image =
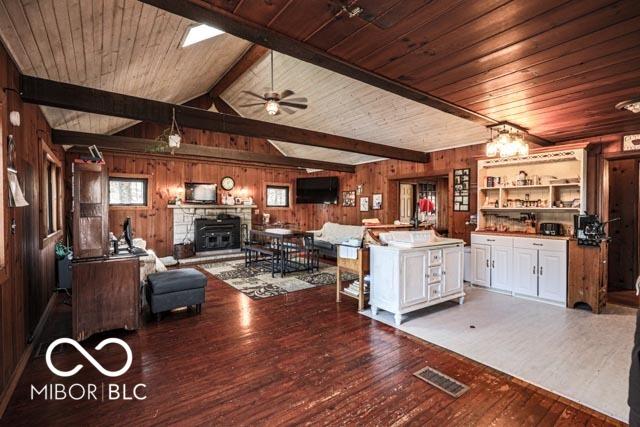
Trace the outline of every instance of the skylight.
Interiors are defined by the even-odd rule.
[[[182,44],[182,47],[186,47],[197,43],[207,39],[212,38],[224,33],[225,32],[218,29],[204,24],[189,27],[189,28],[185,37]]]

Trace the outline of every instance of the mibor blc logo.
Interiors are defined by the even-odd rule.
[[[146,400],[146,385],[141,383],[130,386],[126,384],[108,383],[103,382],[99,384],[90,383],[86,384],[75,383],[70,385],[59,383],[51,383],[38,387],[31,384],[31,399],[41,398],[45,400],[94,400],[98,401],[113,400]],[[118,370],[112,371],[105,368],[75,340],[68,338],[58,338],[48,346],[45,356],[46,363],[51,372],[60,377],[70,377],[75,375],[84,368],[84,364],[77,364],[73,369],[66,371],[60,370],[54,365],[51,357],[54,349],[59,345],[68,344],[76,350],[95,368],[106,377],[114,378],[125,374],[131,366],[133,359],[132,351],[128,344],[119,338],[108,338],[100,342],[95,348],[99,351],[109,344],[116,344],[123,348],[126,354],[125,364]]]

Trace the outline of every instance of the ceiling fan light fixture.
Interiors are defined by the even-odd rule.
[[[215,37],[219,35],[224,34],[224,31],[218,29],[204,24],[195,25],[188,28],[182,43],[182,47],[186,47],[198,43],[207,39]]]
[[[633,113],[640,113],[640,98],[634,98],[634,99],[623,101],[619,103],[616,105],[616,109],[621,110],[625,110],[629,111]]]
[[[265,107],[266,110],[268,114],[273,116],[277,114],[279,110],[279,106],[277,101],[276,101],[272,99],[266,102]]]

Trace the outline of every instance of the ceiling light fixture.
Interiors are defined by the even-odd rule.
[[[507,122],[503,122],[496,125],[488,126],[491,135],[486,147],[486,156],[491,157],[499,156],[502,157],[527,156],[529,152],[529,145],[525,141],[526,131],[518,127]]]
[[[198,25],[190,26],[187,31],[182,43],[182,47],[186,47],[197,43],[207,39],[215,37],[219,35],[224,34],[224,31],[218,29],[204,24],[200,24]]]
[[[615,107],[619,110],[627,110],[633,113],[640,113],[640,97],[636,97],[636,98],[618,103]]]
[[[273,99],[269,99],[265,104],[265,108],[268,114],[271,115],[275,115],[277,114],[279,110],[279,106],[277,101]]]
[[[342,10],[347,14],[349,18],[353,18],[359,15],[364,11],[362,7],[356,6],[348,6],[342,5]]]

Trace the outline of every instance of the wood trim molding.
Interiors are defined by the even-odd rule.
[[[153,179],[153,175],[147,174],[126,173],[116,172],[108,172],[108,178],[117,178],[140,179],[146,179],[147,181],[146,203],[143,205],[113,205],[109,204],[109,210],[148,210],[152,208],[152,202],[151,191],[155,188],[155,184]]]
[[[273,182],[265,182],[263,190],[264,198],[264,211],[271,210],[290,210],[294,209],[294,203],[293,192],[295,191],[294,187],[291,183]],[[282,187],[288,187],[288,206],[284,207],[280,206],[267,206],[267,186]]]
[[[245,164],[249,162],[272,166],[283,166],[293,168],[304,168],[330,170],[351,173],[355,173],[356,167],[353,165],[349,165],[268,154],[262,154],[249,151],[197,145],[193,144],[181,144],[180,148],[175,150],[174,155],[161,153],[150,152],[148,148],[157,146],[156,140],[119,136],[114,136],[84,133],[56,130],[52,130],[52,138],[55,145],[89,146],[96,145],[101,149],[110,151],[136,153],[171,158],[177,158],[191,160],[198,160],[237,161]]]
[[[63,179],[62,162],[43,138],[39,138],[40,144],[40,160],[38,169],[39,173],[39,184],[40,194],[44,196],[40,199],[39,208],[40,250],[46,247],[52,242],[56,241],[62,237],[63,233],[64,223],[63,188]],[[46,225],[48,221],[46,207],[48,203],[47,178],[48,178],[46,169],[47,163],[51,163],[57,167],[57,175],[56,179],[57,183],[54,195],[55,223],[56,228],[53,233],[48,233]]]
[[[429,156],[424,152],[400,148],[306,129],[298,128],[190,107],[110,92],[71,84],[22,75],[21,80],[21,97],[24,102],[73,110],[164,124],[170,123],[174,110],[176,120],[181,126],[230,134],[262,138],[370,155],[378,157],[427,163]]]
[[[6,387],[0,396],[0,419],[3,417],[7,407],[12,397],[19,380],[23,373],[33,351],[35,343],[37,343],[44,329],[44,326],[50,315],[56,300],[56,294],[52,294],[40,319],[31,337],[31,341],[25,349],[18,362],[15,369],[8,382]]]

